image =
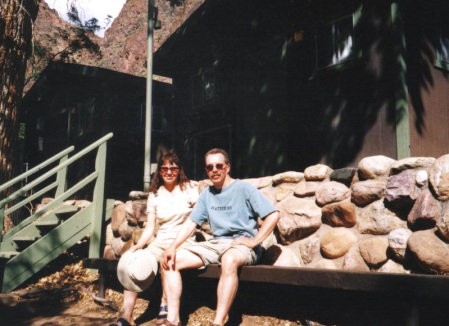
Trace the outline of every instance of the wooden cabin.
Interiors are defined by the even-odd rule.
[[[154,57],[154,73],[173,78],[173,109],[178,119],[174,129],[177,147],[182,150],[195,179],[203,178],[203,154],[212,147],[221,147],[230,151],[233,177],[256,177],[290,170],[301,171],[308,166],[321,163],[337,168],[356,166],[361,158],[374,155],[383,155],[396,159],[412,156],[427,156],[438,157],[449,152],[449,132],[447,126],[449,115],[449,28],[443,24],[449,10],[449,2],[416,0],[402,2],[345,0],[331,3],[323,0],[275,1],[258,0],[240,1],[216,1],[206,0],[174,34],[159,48]]]
[[[59,63],[52,63],[43,72],[23,99],[23,118],[26,128],[25,137],[24,160],[30,169],[63,149],[73,145],[79,151],[109,132],[113,132],[114,136],[109,142],[108,153],[106,195],[110,198],[126,200],[131,190],[143,190],[145,106],[146,78],[139,77],[105,69],[75,64]],[[157,148],[172,148],[172,131],[171,84],[153,81],[153,117],[152,132],[153,150],[152,157],[155,159]],[[80,178],[84,170],[81,165],[73,174],[71,179],[74,182]],[[86,164],[93,164],[92,160],[86,160]]]

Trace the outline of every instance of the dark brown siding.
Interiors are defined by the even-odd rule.
[[[436,68],[432,67],[430,72],[434,84],[429,86],[428,90],[423,88],[420,91],[423,108],[423,118],[424,116],[423,126],[421,131],[417,128],[416,123],[418,114],[413,103],[410,103],[410,123],[411,145],[411,156],[424,156],[437,157],[449,153],[449,132],[448,128],[449,100],[449,83],[444,73]]]

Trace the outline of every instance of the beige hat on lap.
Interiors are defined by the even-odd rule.
[[[152,253],[147,250],[139,250],[132,252],[128,251],[123,254],[119,261],[117,268],[117,275],[120,282],[128,291],[141,292],[148,288],[153,282],[158,270],[158,262]]]

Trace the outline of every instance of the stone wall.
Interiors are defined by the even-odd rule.
[[[243,180],[254,185],[280,210],[281,218],[274,232],[263,244],[266,250],[261,263],[274,265],[348,270],[353,271],[376,271],[383,272],[449,274],[449,154],[436,159],[428,157],[415,157],[397,161],[384,156],[375,156],[362,159],[357,168],[332,169],[325,165],[319,164],[307,168],[302,172],[290,171],[271,176]],[[105,257],[118,257],[137,240],[146,220],[146,193],[132,192],[127,203],[117,203],[108,230]],[[206,225],[198,233],[198,239],[209,237]],[[200,191],[210,184],[208,180],[199,181]]]

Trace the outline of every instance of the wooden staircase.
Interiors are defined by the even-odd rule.
[[[0,225],[3,225],[4,217],[36,199],[54,194],[54,200],[28,217],[0,238],[0,280],[1,292],[5,293],[12,291],[68,249],[87,236],[89,236],[89,258],[100,258],[103,223],[111,218],[114,201],[104,199],[104,189],[107,140],[111,138],[113,134],[108,134],[69,159],[67,154],[73,150],[73,146],[69,148],[22,175],[0,186],[0,192],[47,167],[59,160],[59,164],[30,183],[0,201]],[[94,171],[71,188],[67,190],[67,168],[73,163],[93,150],[97,151],[95,167]],[[94,182],[91,204],[79,206],[64,203],[82,189]],[[19,199],[32,189],[36,192],[16,204],[11,204],[15,200]],[[36,190],[45,180],[46,184],[41,190]],[[57,179],[48,186],[48,180],[52,178]],[[5,209],[6,205],[13,206]]]

